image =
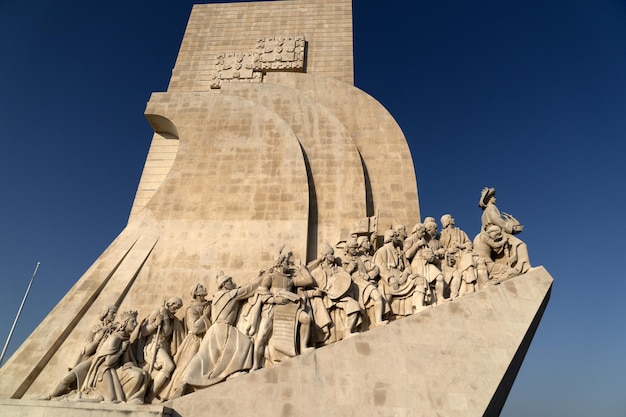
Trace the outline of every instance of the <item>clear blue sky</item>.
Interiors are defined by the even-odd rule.
[[[471,237],[478,232],[481,212],[476,203],[482,186],[497,187],[499,208],[515,215],[527,226],[521,237],[528,243],[532,263],[544,265],[555,279],[552,298],[505,407],[502,416],[622,417],[626,415],[626,353],[623,252],[625,188],[626,80],[626,2],[604,0],[442,1],[394,1],[354,0],[355,84],[379,100],[395,117],[409,141],[415,163],[423,217],[451,212]],[[0,339],[3,343],[36,262],[42,265],[10,348],[12,353],[124,227],[151,139],[151,130],[142,113],[152,91],[165,91],[193,2],[180,0],[86,1],[0,0],[0,284]]]

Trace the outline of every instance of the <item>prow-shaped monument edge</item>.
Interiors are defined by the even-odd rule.
[[[46,402],[27,400],[0,400],[2,416],[13,417],[23,416],[24,411],[45,412],[46,416],[80,417],[86,412],[99,412],[108,416],[126,415],[141,416],[270,416],[285,415],[301,417],[322,415],[361,416],[393,415],[430,416],[434,415],[459,416],[495,416],[499,414],[549,300],[553,279],[541,265],[524,274],[483,290],[397,320],[391,323],[263,369],[242,375],[211,387],[156,406],[152,405],[99,404],[75,402]]]
[[[336,343],[274,365],[165,403],[178,416],[269,416],[287,415],[297,417],[342,415],[347,416],[407,415],[416,416],[498,416],[548,302],[553,279],[543,267],[536,267],[527,273],[482,290],[404,318]]]
[[[112,416],[379,416],[498,416],[547,304],[553,280],[543,267],[531,268],[526,244],[515,236],[524,229],[515,218],[497,209],[494,188],[483,188],[480,199],[482,229],[473,241],[455,223],[451,213],[441,216],[441,231],[434,217],[420,218],[414,161],[402,129],[381,103],[353,85],[351,0],[285,0],[194,5],[168,90],[152,94],[145,113],[155,132],[128,225],[0,372],[0,416],[81,416],[86,414]]]

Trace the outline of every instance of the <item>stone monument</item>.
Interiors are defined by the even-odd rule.
[[[0,371],[0,410],[3,415],[121,415],[240,416],[401,415],[498,416],[549,298],[552,279],[542,267],[531,268],[525,244],[514,235],[522,230],[519,222],[495,208],[495,189],[484,189],[479,203],[483,211],[483,229],[473,242],[444,215],[441,236],[434,217],[421,221],[413,160],[401,129],[381,104],[353,85],[352,0],[288,0],[197,5],[193,8],[167,91],[151,95],[144,114],[155,131],[127,226],[79,280]]]

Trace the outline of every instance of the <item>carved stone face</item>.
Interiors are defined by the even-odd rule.
[[[486,232],[491,239],[496,240],[500,240],[502,237],[501,229],[496,226],[492,226],[488,228]]]
[[[335,263],[335,259],[334,252],[328,252],[324,254],[324,261],[327,265],[331,265]]]
[[[223,288],[227,290],[231,290],[236,288],[234,283],[233,283],[232,279],[228,279],[223,285]]]
[[[206,288],[202,285],[200,283],[196,289],[195,294],[197,296],[205,297],[207,294]]]
[[[112,323],[114,320],[116,316],[117,310],[115,309],[109,309],[106,316],[105,317],[104,321],[107,323]]]
[[[170,303],[172,304],[168,304],[167,307],[168,311],[172,314],[175,314],[182,306],[177,303]]]
[[[438,227],[436,223],[427,223],[426,226],[425,224],[426,230],[430,236],[434,236],[437,232]]]
[[[125,329],[128,334],[132,333],[135,328],[136,328],[137,324],[138,324],[136,319],[134,317],[129,319],[126,325],[126,327]]]

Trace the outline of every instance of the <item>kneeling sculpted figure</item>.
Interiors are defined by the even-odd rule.
[[[477,253],[485,263],[489,277],[491,283],[498,283],[513,277],[527,272],[530,268],[530,264],[526,245],[520,240],[511,235],[504,234],[499,226],[495,225],[489,225],[486,230],[478,234],[474,241],[474,248]]]
[[[91,326],[91,330],[80,353],[75,365],[69,371],[51,393],[41,399],[48,400],[68,394],[73,390],[77,390],[81,388],[81,384],[83,383],[91,365],[93,357],[99,345],[103,343],[115,329],[117,325],[114,321],[117,311],[117,306],[113,305],[104,308],[99,315],[98,321]]]
[[[130,337],[137,325],[137,311],[125,311],[120,314],[120,322],[115,332],[110,335],[98,348],[83,385],[82,390],[86,397],[113,402],[125,402],[133,404],[143,404],[148,378],[147,372],[137,366],[137,363],[130,348]]]

